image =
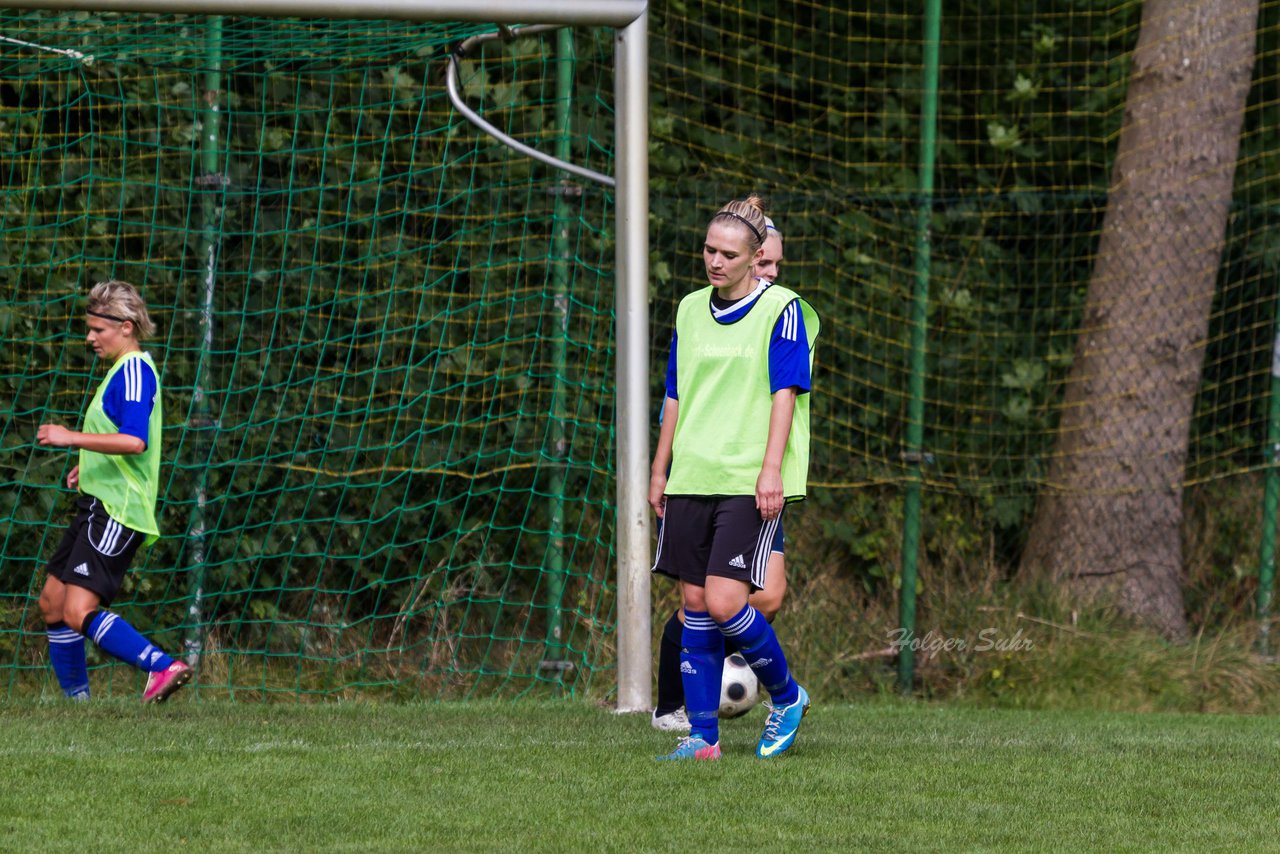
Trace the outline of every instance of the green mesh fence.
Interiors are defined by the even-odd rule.
[[[31,447],[38,421],[77,418],[99,373],[79,348],[81,296],[88,281],[113,274],[142,284],[165,330],[156,350],[168,394],[163,540],[133,573],[120,609],[168,647],[203,644],[199,691],[238,696],[377,693],[437,696],[610,689],[613,639],[612,199],[595,186],[563,187],[552,170],[505,151],[459,120],[443,96],[446,45],[487,28],[225,19],[213,86],[209,19],[21,13],[0,16],[0,40],[0,265],[7,281],[0,319],[10,344],[3,356],[0,650],[9,691],[50,690],[34,597],[69,498],[57,485],[70,459]],[[1099,260],[1143,3],[943,3],[936,194],[931,206],[921,607],[943,577],[977,585],[1021,574],[1043,496],[1062,493],[1104,508],[1119,490],[1181,495],[1187,612],[1249,611],[1257,552],[1275,321],[1278,4],[1261,3],[1249,99],[1212,296],[1186,348],[1203,366],[1169,432],[1188,437],[1170,475],[1134,485],[1125,473],[1168,458],[1172,447],[1153,434],[1125,461],[1064,451],[1060,428],[1085,406],[1067,392],[1083,341],[1115,324],[1085,310]],[[708,215],[727,199],[761,191],[787,239],[781,282],[802,292],[821,313],[811,500],[788,514],[789,560],[796,578],[830,575],[891,598],[900,564],[903,486],[917,471],[902,455],[907,418],[923,83],[922,9],[899,4],[685,0],[650,9],[652,394],[657,401],[675,303],[704,280],[698,254]],[[505,131],[549,153],[567,133],[573,163],[613,171],[611,32],[577,29],[568,119],[558,118],[555,35],[490,46],[461,69],[466,98]],[[891,625],[861,627],[854,617],[790,639],[798,668],[836,690],[849,651],[882,642]],[[1151,255],[1149,234],[1131,241],[1137,308],[1179,302],[1139,272],[1172,269],[1193,258]],[[1094,404],[1161,384],[1119,357],[1096,370]],[[103,662],[94,683],[135,691],[134,672]],[[1063,477],[1064,459],[1097,466],[1092,487]],[[1190,178],[1166,188],[1187,209],[1201,204]],[[202,139],[216,102],[221,129],[214,152]],[[211,298],[205,297],[210,236],[217,247]],[[654,585],[659,605],[671,602],[670,585]],[[1146,428],[1119,421],[1119,437]]]
[[[3,359],[3,618],[0,635],[8,691],[50,687],[35,596],[69,506],[61,482],[72,456],[33,448],[35,427],[44,420],[76,423],[102,373],[83,349],[83,294],[93,280],[120,277],[140,286],[162,329],[152,348],[160,365],[166,408],[161,524],[168,536],[138,560],[117,608],[165,648],[201,653],[199,690],[243,696],[354,693],[450,696],[610,688],[608,642],[612,626],[612,275],[611,198],[594,186],[576,187],[478,134],[452,111],[442,82],[447,47],[480,27],[28,13],[0,16],[0,168],[5,296],[0,316],[10,344]],[[488,47],[463,63],[460,80],[469,101],[528,144],[550,149],[567,139],[575,161],[611,172],[611,32],[581,32],[573,42],[573,102],[556,101],[556,36]],[[138,680],[130,668],[103,664],[103,689],[133,691]]]
[[[1165,133],[1190,147],[1225,117],[1204,120],[1200,103],[1214,94],[1192,87],[1223,65],[1248,81],[1240,52],[1257,47],[1219,263],[1192,233],[1216,214],[1200,184],[1222,165],[1207,158],[1163,184],[1164,199],[1148,203],[1124,249],[1129,265],[1098,312],[1085,313],[1092,277],[1098,269],[1134,54],[1145,25],[1156,48],[1186,49],[1163,19],[1182,6],[1137,2],[1104,5],[1059,2],[942,3],[935,195],[931,200],[924,389],[924,500],[920,544],[922,608],[944,578],[971,586],[1029,575],[1037,509],[1052,495],[1094,514],[1098,525],[1067,525],[1070,507],[1046,514],[1039,540],[1079,538],[1094,550],[1059,552],[1052,575],[1097,575],[1154,565],[1186,584],[1186,612],[1203,621],[1214,609],[1249,616],[1255,591],[1263,474],[1273,468],[1267,444],[1269,386],[1276,318],[1276,58],[1280,40],[1280,6],[1262,2],[1255,33],[1229,43],[1224,28],[1193,28],[1204,44],[1178,55],[1188,69],[1178,105],[1164,108]],[[709,210],[750,190],[762,193],[787,239],[781,282],[804,293],[825,319],[818,357],[811,501],[790,515],[788,557],[800,571],[860,580],[873,594],[896,586],[902,555],[902,486],[917,475],[906,446],[916,254],[926,4],[800,2],[787,5],[700,0],[654,8],[652,208],[656,308],[653,358],[663,360],[678,297],[701,279],[700,238]],[[858,627],[856,606],[839,643],[811,660],[808,672],[826,672],[847,653],[881,648],[892,624]],[[1137,510],[1117,498],[1162,501],[1167,529],[1131,538],[1128,553],[1108,549]],[[1252,23],[1250,4],[1196,7],[1218,23]],[[1173,411],[1145,396],[1178,383],[1188,411]],[[1208,268],[1208,288],[1188,298],[1185,271]],[[1156,165],[1140,150],[1125,176],[1139,180]],[[1083,377],[1071,373],[1092,346],[1095,367]],[[1175,232],[1187,236],[1167,247],[1154,239]],[[1106,420],[1092,412],[1110,402],[1116,405]],[[1068,448],[1062,433],[1085,438]]]

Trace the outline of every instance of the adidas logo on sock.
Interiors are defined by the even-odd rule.
[[[72,570],[75,574],[87,577],[90,575],[89,569],[86,563],[81,563]]]
[[[681,673],[696,674],[696,670],[690,662],[686,661],[681,661],[680,671]]]
[[[730,562],[730,566],[737,568],[746,568],[746,566],[743,555],[740,554],[732,559]]]

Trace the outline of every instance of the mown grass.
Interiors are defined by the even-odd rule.
[[[195,702],[180,697],[162,708],[111,700],[82,705],[10,701],[0,705],[0,752],[8,777],[0,791],[0,850],[254,851],[725,851],[762,846],[793,850],[1273,850],[1280,807],[1272,789],[1280,766],[1280,736],[1267,717],[991,710],[896,702],[814,706],[793,752],[778,760],[760,761],[751,756],[762,714],[726,724],[718,763],[658,763],[653,757],[673,743],[641,716],[624,716],[581,702],[265,705]]]

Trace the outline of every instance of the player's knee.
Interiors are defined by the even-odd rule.
[[[725,624],[739,614],[746,602],[745,597],[740,595],[737,597],[721,595],[709,595],[706,600],[706,609],[712,619],[721,624]]]
[[[61,601],[57,599],[46,590],[41,595],[39,599],[39,607],[42,617],[46,623],[54,623],[63,621],[65,619],[61,605]]]
[[[682,611],[687,612],[704,612],[708,610],[708,606],[705,594],[703,588],[687,587],[683,592],[682,605]]]
[[[708,602],[708,612],[713,620],[719,624],[724,624],[730,621],[739,612],[740,608],[736,609],[722,603],[713,604]]]
[[[754,609],[764,616],[767,620],[771,621],[781,608],[785,592],[785,588],[774,590],[767,589],[755,592],[750,601]]]

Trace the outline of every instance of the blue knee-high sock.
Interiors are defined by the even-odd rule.
[[[742,651],[739,646],[737,638],[725,636],[724,638],[725,644],[725,652],[727,657],[735,653],[741,654]]]
[[[159,672],[173,664],[173,659],[151,643],[117,614],[103,610],[97,610],[86,620],[85,633],[99,647],[119,659],[149,672]]]
[[[791,705],[799,698],[799,687],[791,675],[782,649],[773,628],[763,616],[750,605],[745,605],[741,611],[727,622],[719,625],[720,631],[736,642],[743,656],[770,694],[773,702],[777,706]]]
[[[701,738],[709,744],[718,744],[718,713],[723,669],[724,649],[723,637],[708,613],[686,610],[682,635],[681,672],[685,695],[685,704],[691,725],[691,736]]]
[[[58,622],[47,624],[50,664],[66,697],[74,699],[88,699],[90,694],[85,648],[84,636],[67,626],[65,622]]]

